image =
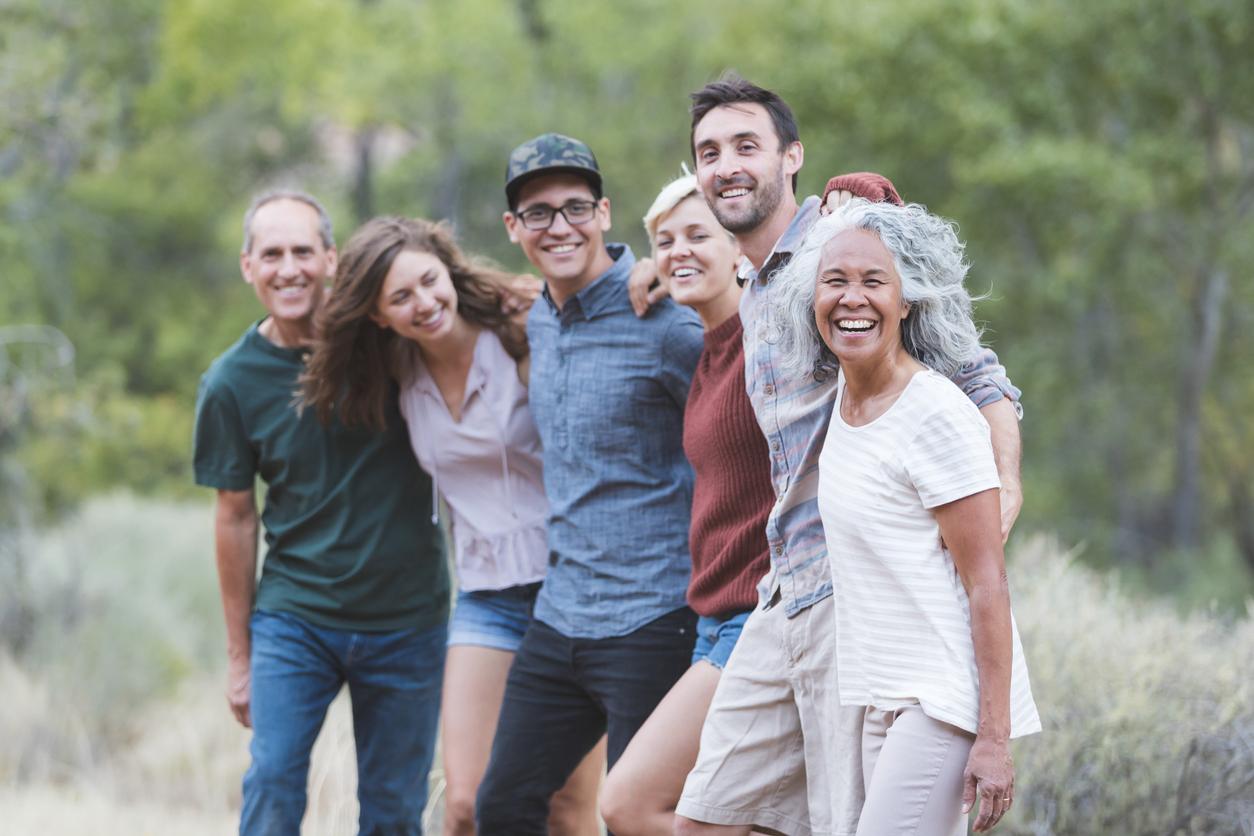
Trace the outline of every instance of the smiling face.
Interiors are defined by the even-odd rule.
[[[608,199],[596,199],[588,182],[578,175],[553,174],[540,177],[526,183],[520,188],[516,211],[504,213],[504,221],[511,241],[519,244],[527,258],[550,284],[551,289],[566,299],[585,287],[607,269],[612,263],[605,248],[603,234],[610,229],[610,208]],[[556,210],[573,202],[595,202],[596,209],[591,219],[578,224],[571,224],[563,213],[556,213],[547,229],[534,230],[526,228],[519,216],[535,207],[546,206]]]
[[[842,365],[878,361],[904,349],[901,334],[901,322],[908,315],[909,305],[903,301],[902,283],[891,254],[875,232],[851,228],[836,235],[823,247],[816,279],[815,302],[815,319],[820,336]]]
[[[264,204],[256,210],[251,222],[251,245],[249,250],[241,253],[241,271],[272,319],[281,325],[301,330],[310,329],[313,316],[321,302],[326,282],[334,276],[336,265],[336,249],[324,245],[319,229],[319,218],[315,209],[304,202],[288,199],[278,199]]]
[[[371,318],[381,328],[394,330],[397,334],[424,347],[432,347],[454,331],[459,321],[457,293],[447,268],[433,253],[405,250],[396,256],[381,286]]]
[[[738,235],[751,232],[768,221],[785,206],[791,178],[801,167],[801,143],[793,143],[782,149],[769,113],[763,106],[754,102],[714,107],[696,126],[693,133],[693,145],[699,183],[708,203],[721,226]]]
[[[683,200],[657,222],[655,237],[655,247],[659,273],[669,280],[670,294],[678,303],[697,308],[737,289],[734,280],[740,251],[733,238],[721,226],[700,195],[694,194]]]

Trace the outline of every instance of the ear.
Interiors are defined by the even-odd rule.
[[[608,197],[603,197],[599,202],[599,208],[601,212],[600,228],[603,232],[611,230],[611,209],[610,202]]]
[[[335,246],[332,246],[327,249],[327,278],[334,281],[338,265],[338,253]]]
[[[517,232],[517,228],[518,220],[512,211],[506,211],[503,215],[503,222],[507,232],[509,240],[513,243],[518,244],[519,240]]]
[[[911,311],[911,304],[907,302],[902,302],[902,320],[907,319]]]
[[[245,282],[251,285],[253,283],[250,276],[251,262],[251,258],[249,253],[245,251],[241,251],[240,256],[240,267],[242,276]]]
[[[788,145],[784,153],[784,171],[786,175],[790,177],[798,172],[802,167],[804,159],[804,149],[801,141],[794,141]]]
[[[385,318],[384,318],[375,311],[371,311],[368,315],[371,321],[382,330],[389,330],[390,328]]]

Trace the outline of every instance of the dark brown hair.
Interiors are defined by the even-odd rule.
[[[796,119],[789,105],[776,93],[751,83],[732,70],[727,70],[716,80],[690,94],[691,106],[690,148],[695,158],[696,150],[693,146],[696,126],[712,110],[721,106],[752,103],[761,105],[770,116],[780,145],[781,154],[791,143],[800,141]],[[792,187],[795,194],[797,186],[797,174],[792,176]]]
[[[512,275],[485,261],[467,257],[457,245],[448,223],[396,217],[381,217],[370,220],[355,232],[341,252],[331,295],[316,319],[318,338],[301,382],[303,403],[313,406],[321,422],[328,423],[336,413],[347,426],[360,424],[378,430],[386,428],[387,403],[394,383],[406,384],[412,376],[421,353],[415,343],[377,325],[369,315],[376,310],[379,293],[396,257],[405,250],[434,254],[447,268],[458,297],[458,313],[470,322],[493,331],[515,361],[527,356],[527,342],[524,328],[501,310],[501,301]]]

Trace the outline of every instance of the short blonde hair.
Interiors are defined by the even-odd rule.
[[[656,251],[656,238],[657,228],[662,218],[691,196],[704,199],[700,192],[695,175],[686,174],[667,184],[659,193],[643,218],[643,224],[648,235],[651,249]]]

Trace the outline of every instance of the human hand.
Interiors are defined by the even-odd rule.
[[[251,728],[250,703],[251,688],[250,683],[250,665],[248,657],[240,659],[232,658],[228,659],[228,669],[226,694],[230,709],[236,720],[245,728]]]
[[[669,288],[663,277],[657,271],[656,263],[651,258],[642,258],[633,266],[628,282],[628,293],[635,314],[642,318],[652,306],[669,295]]]
[[[500,306],[503,313],[509,316],[515,316],[530,309],[531,305],[540,294],[543,288],[543,281],[529,274],[524,274],[515,275],[506,285],[502,293]]]
[[[1001,533],[1003,545],[1005,544],[1021,510],[1023,502],[1023,497],[1021,485],[1017,480],[1011,480],[1003,478],[1002,486],[999,492],[1001,511]]]
[[[847,190],[834,190],[829,192],[820,207],[820,214],[825,215],[829,215],[833,213],[853,199],[853,193]]]
[[[973,828],[974,832],[984,832],[993,828],[1009,809],[1013,802],[1014,788],[1014,765],[1007,740],[995,741],[977,735],[964,772],[963,813],[969,813],[979,796],[979,811]]]

